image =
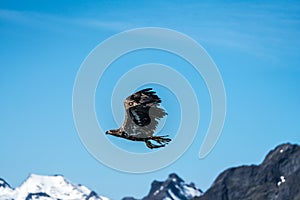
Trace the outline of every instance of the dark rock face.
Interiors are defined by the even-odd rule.
[[[153,181],[151,185],[151,188],[147,196],[146,196],[141,200],[159,200],[166,199],[170,200],[174,199],[187,200],[193,199],[194,197],[199,196],[202,194],[202,190],[197,189],[193,183],[189,184],[187,184],[179,177],[174,173],[170,174],[167,180],[160,182],[162,181]],[[122,199],[125,200],[138,200],[132,197],[126,197]]]
[[[0,189],[1,187],[4,188],[12,188],[10,186],[4,179],[0,178]]]
[[[282,144],[271,151],[260,165],[242,166],[229,169],[220,174],[211,187],[201,196],[194,199],[201,200],[278,200],[300,200],[300,145]]]
[[[138,200],[132,197],[125,197],[121,199],[124,200]]]
[[[25,200],[30,200],[39,199],[45,197],[51,197],[46,193],[41,192],[37,193],[29,193]]]
[[[86,198],[86,200],[93,199],[101,199],[96,192],[92,191],[90,193]]]

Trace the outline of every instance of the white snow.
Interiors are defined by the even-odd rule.
[[[171,196],[172,200],[181,200],[171,191],[173,190],[168,189],[168,194]]]
[[[43,196],[39,196],[33,197],[33,199],[46,200],[54,200],[58,199],[71,200],[75,200],[85,199],[92,191],[86,187],[82,185],[72,184],[62,176],[57,175],[55,176],[44,176],[32,174],[25,181],[22,185],[14,189],[7,188],[12,191],[7,190],[6,195],[2,192],[0,187],[0,199],[7,199],[24,200],[29,194],[40,193],[45,193],[51,197]],[[108,200],[108,198],[102,197],[95,197],[94,200]]]
[[[280,186],[282,182],[280,180],[277,184],[277,186]]]
[[[183,187],[185,195],[190,198],[198,197],[202,195],[202,194],[199,190],[192,187],[190,187],[186,185],[183,186]]]
[[[280,178],[283,183],[285,182],[285,178],[286,177],[282,176]]]
[[[164,186],[160,186],[160,188],[153,193],[154,196],[158,194],[158,193],[164,189]]]
[[[192,199],[196,197],[198,197],[202,195],[202,192],[191,184],[192,185],[189,185],[183,182],[179,182],[179,183],[174,185],[176,189],[177,189],[180,194],[179,196],[175,195],[177,194],[177,190],[175,194],[173,190],[172,192],[172,189],[168,189],[167,192],[168,196],[163,199],[165,200],[169,199],[176,200],[180,200],[180,197],[181,195],[187,197],[188,199]],[[158,190],[154,192],[153,195],[157,195],[157,193],[161,190]],[[164,188],[162,187],[162,185],[160,189]],[[172,180],[173,182],[173,179]]]
[[[286,181],[284,176],[280,176],[280,180],[277,184],[277,186],[279,186]]]
[[[180,190],[182,189],[178,186],[180,185],[175,185],[176,188]]]
[[[6,185],[6,183],[4,181],[0,180],[0,185],[2,185],[0,188],[0,199],[11,199],[10,197],[13,193],[13,189],[12,189]]]
[[[282,149],[280,149],[280,153],[283,153],[284,150]]]
[[[160,190],[156,190],[153,194],[154,196],[158,194]]]

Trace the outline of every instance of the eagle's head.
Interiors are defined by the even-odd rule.
[[[119,129],[115,130],[110,130],[106,131],[106,135],[107,134],[119,137],[126,137],[127,134],[123,131],[122,131]]]
[[[131,99],[129,99],[130,97],[126,99],[125,98],[124,105],[125,109],[128,110],[130,108],[138,105],[138,102],[135,101]]]

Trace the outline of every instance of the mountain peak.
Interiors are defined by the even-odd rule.
[[[264,163],[271,163],[276,162],[281,159],[284,158],[288,157],[298,151],[300,151],[300,146],[298,145],[287,143],[285,143],[278,146],[274,149],[269,152],[265,158],[263,162]]]
[[[171,173],[168,178],[167,180],[175,182],[184,182],[183,179],[182,179],[175,173]]]
[[[202,192],[201,190],[195,187],[196,186],[192,183],[190,184],[186,184],[183,179],[180,178],[177,174],[173,173],[168,176],[168,178],[164,181],[158,181],[156,180],[152,182],[151,187],[149,194],[142,199],[143,200],[169,200],[176,199],[185,200],[189,200],[199,196],[203,193]],[[130,197],[126,197],[122,199],[125,200],[135,200],[135,198]]]
[[[38,198],[45,199],[73,199],[96,200],[100,200],[108,198],[103,198],[99,196],[95,192],[80,184],[74,184],[69,181],[60,175],[48,176],[39,175],[35,174],[30,174],[28,178],[18,187],[14,189],[9,188],[1,192],[1,186],[0,189],[0,199],[9,199],[7,200],[16,199],[24,199],[28,200],[33,199],[40,199]],[[6,187],[10,186],[3,180],[0,184]]]
[[[199,200],[222,199],[242,199],[246,200],[255,199],[291,199],[296,200],[300,199],[300,191],[299,187],[300,183],[300,146],[287,143],[278,146],[269,152],[262,163],[258,165],[243,166],[231,168],[221,173],[214,182],[212,186],[199,198]]]
[[[55,185],[56,184],[68,183],[68,182],[63,176],[59,175],[55,175],[51,176],[52,175],[46,175],[30,174],[27,178],[23,183],[22,185],[25,184],[31,185],[36,184],[43,183],[45,182],[50,183]]]

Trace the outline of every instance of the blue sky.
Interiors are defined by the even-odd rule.
[[[226,168],[243,164],[260,163],[268,151],[283,142],[300,143],[300,63],[299,59],[300,45],[300,3],[296,1],[281,2],[269,1],[255,3],[226,1],[226,3],[205,1],[201,2],[193,1],[183,4],[176,1],[149,2],[143,1],[62,1],[0,1],[0,91],[1,95],[0,108],[0,161],[0,176],[9,182],[15,188],[31,173],[48,175],[55,174],[62,174],[72,181],[86,185],[101,194],[116,199],[130,195],[140,198],[147,193],[152,179],[164,180],[170,172],[175,172],[188,182],[192,181],[203,190],[207,189],[219,173]],[[88,153],[80,141],[74,125],[72,111],[72,91],[77,72],[82,62],[92,49],[105,39],[122,31],[147,26],[154,26],[174,29],[192,37],[206,49],[218,67],[225,85],[227,98],[227,113],[225,125],[219,141],[209,156],[202,160],[197,157],[200,145],[204,136],[200,131],[192,145],[182,157],[170,166],[155,172],[144,174],[129,174],[116,171],[101,164]],[[124,63],[137,64],[152,61],[151,55],[157,56],[157,62],[165,62],[171,65],[180,62],[171,56],[154,52],[144,52],[128,58]],[[203,124],[205,130],[209,112],[204,101],[201,109],[204,111]],[[139,56],[144,59],[133,60]],[[199,77],[199,84],[203,83]]]

